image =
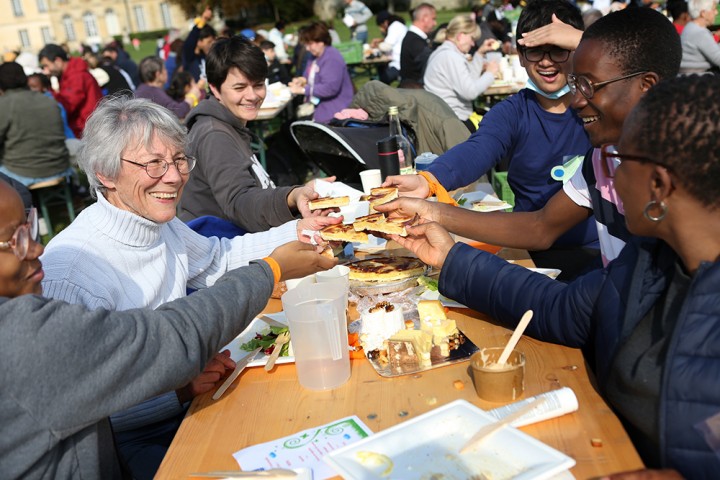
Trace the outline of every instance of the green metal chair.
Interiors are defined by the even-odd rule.
[[[69,178],[64,176],[60,176],[55,178],[28,186],[36,201],[40,208],[43,220],[47,229],[47,235],[52,238],[54,234],[48,206],[60,204],[64,202],[70,221],[74,221],[75,215],[72,193]]]

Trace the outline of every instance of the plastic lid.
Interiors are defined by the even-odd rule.
[[[388,114],[391,115],[397,115],[399,112],[399,110],[397,106],[390,106],[388,109]]]

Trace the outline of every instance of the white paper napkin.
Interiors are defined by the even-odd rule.
[[[333,197],[346,196],[350,197],[350,203],[358,202],[363,194],[363,192],[355,189],[341,182],[328,182],[317,178],[314,182],[314,190],[318,193],[320,197]]]

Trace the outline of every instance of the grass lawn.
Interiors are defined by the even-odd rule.
[[[139,49],[135,50],[131,45],[124,46],[133,60],[138,63],[147,56],[156,55],[156,44],[155,40],[146,40],[141,42]],[[343,22],[338,19],[333,22],[334,26],[342,41],[350,41],[350,32]],[[440,24],[448,22],[457,14],[466,12],[441,10],[437,12],[437,23]],[[382,34],[377,26],[374,17],[367,23],[369,35],[369,39],[382,37]],[[295,33],[300,27],[316,19],[314,17],[301,22],[297,22],[290,24],[286,27],[286,33]],[[409,15],[408,12],[398,12],[398,16],[405,19],[406,25],[410,25]],[[274,26],[271,24],[260,24],[255,29],[264,29],[269,30]]]

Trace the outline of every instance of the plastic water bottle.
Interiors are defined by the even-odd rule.
[[[398,106],[390,106],[388,111],[389,127],[389,135],[397,138],[398,148],[399,166],[400,174],[412,174],[413,172],[412,151],[409,140],[403,135],[399,117]]]
[[[421,171],[426,170],[430,165],[438,156],[438,155],[431,152],[423,152],[415,158],[415,167],[416,171]]]

